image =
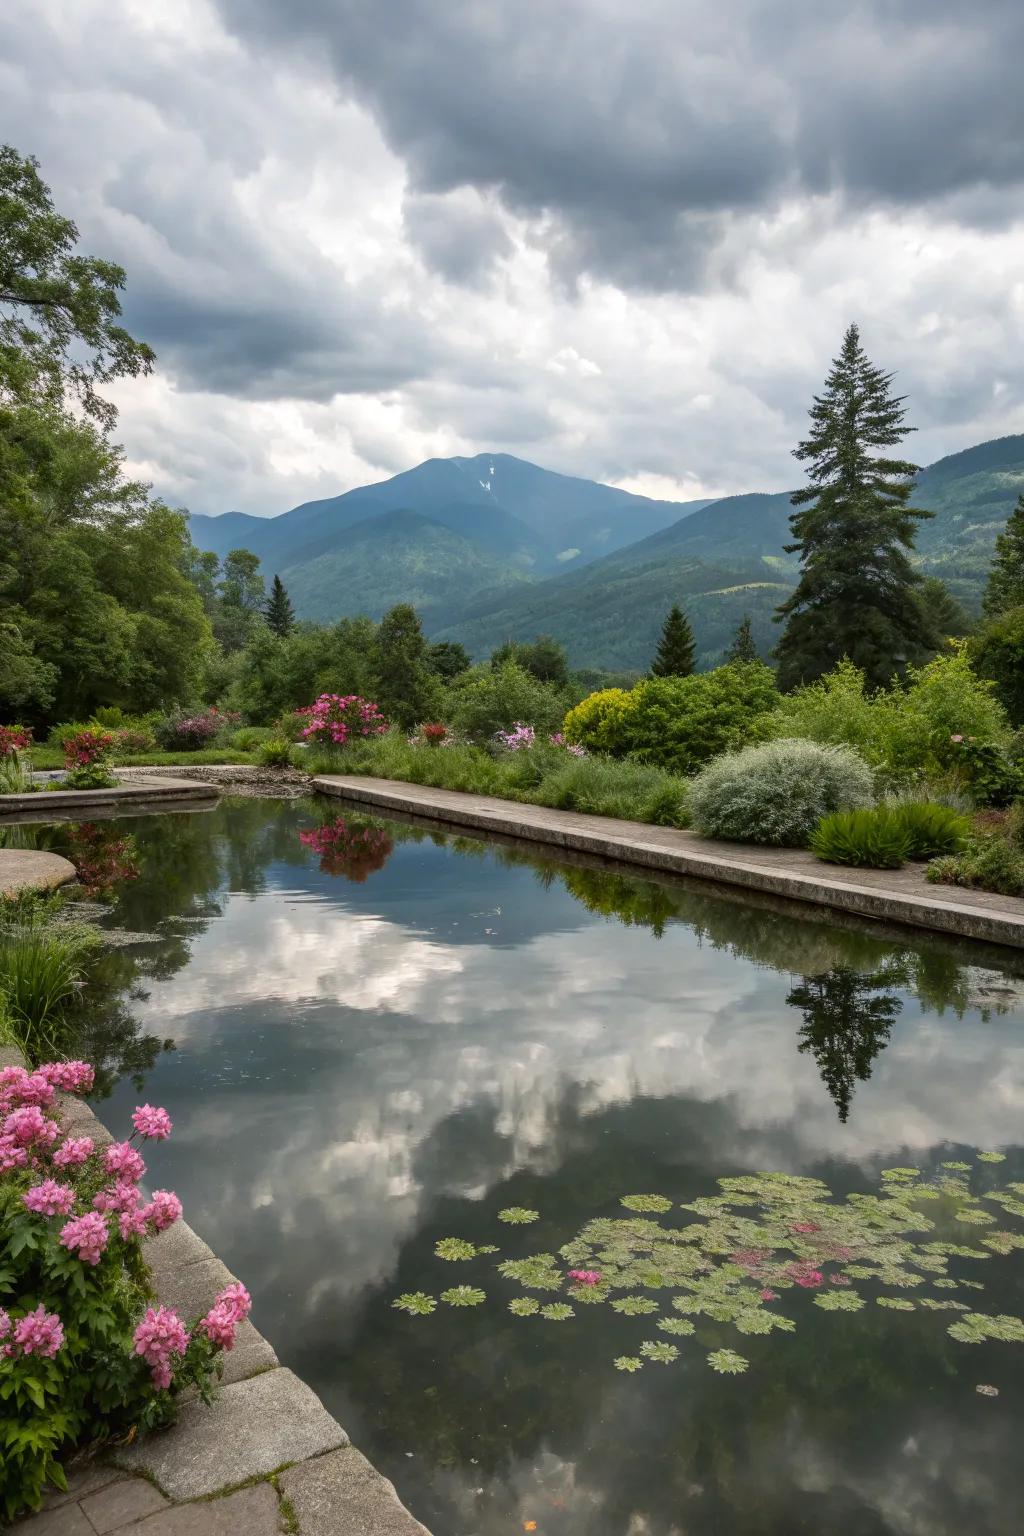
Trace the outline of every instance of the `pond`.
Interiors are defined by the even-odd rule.
[[[72,842],[113,909],[104,922],[145,937],[116,949],[90,1048],[104,1060],[102,1115],[116,1130],[141,1095],[171,1109],[176,1134],[148,1152],[151,1184],[178,1190],[190,1221],[253,1292],[255,1321],[437,1536],[659,1536],[1018,1532],[1024,1479],[1018,1448],[1024,1423],[1021,1335],[1024,1214],[1024,957],[600,869],[345,813],[336,802],[225,799],[215,810],[33,832],[56,848]],[[1002,1322],[964,1324],[968,1308]],[[825,1191],[764,1174],[824,1181]]]

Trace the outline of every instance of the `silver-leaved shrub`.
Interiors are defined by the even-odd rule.
[[[862,758],[851,748],[799,739],[783,739],[750,746],[714,760],[690,783],[689,808],[692,827],[708,837],[784,846],[803,846],[822,817],[834,811],[870,805],[873,800],[873,774]]]

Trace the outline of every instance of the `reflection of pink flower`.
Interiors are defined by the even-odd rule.
[[[764,1288],[759,1293],[760,1299],[765,1302],[771,1302],[779,1299],[778,1294],[769,1288]]]
[[[768,1257],[768,1249],[752,1248],[733,1252],[729,1257],[731,1262],[750,1271],[755,1271],[763,1265]]]
[[[568,1271],[568,1277],[576,1281],[578,1285],[589,1286],[596,1286],[600,1281],[602,1277],[600,1272],[589,1270],[576,1269]]]

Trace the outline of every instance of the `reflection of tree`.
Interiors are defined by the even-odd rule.
[[[79,880],[89,896],[105,896],[124,883],[137,879],[139,872],[135,842],[116,821],[79,823],[68,828],[67,856],[75,866]]]
[[[856,1082],[869,1079],[873,1060],[887,1044],[893,1022],[903,1006],[893,987],[907,982],[904,968],[896,966],[865,974],[842,964],[818,976],[806,976],[789,992],[786,1003],[803,1011],[805,1022],[799,1033],[799,1051],[812,1054],[843,1123],[847,1120]]]

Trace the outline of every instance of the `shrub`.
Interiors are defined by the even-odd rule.
[[[566,716],[565,734],[589,749],[633,756],[681,774],[692,773],[719,754],[770,735],[769,717],[779,702],[772,672],[761,662],[734,663],[692,676],[645,679],[626,695],[615,689],[592,697],[602,701],[596,705],[587,700]]]
[[[872,799],[872,774],[862,759],[850,748],[786,739],[751,746],[711,762],[690,785],[689,802],[693,825],[706,836],[786,846],[803,846],[822,817],[833,811],[868,805]]]
[[[237,722],[237,715],[222,712],[213,707],[206,710],[195,712],[175,711],[158,721],[154,731],[162,750],[183,752],[203,749],[212,744],[217,736],[228,726]]]
[[[1024,792],[1024,773],[1020,764],[1013,761],[1004,747],[993,742],[983,742],[974,737],[956,734],[949,739],[950,763],[956,781],[961,783],[976,805],[1001,807],[1009,804]]]
[[[377,705],[357,695],[342,696],[324,693],[311,705],[295,712],[307,721],[300,731],[302,740],[325,747],[344,748],[351,740],[382,734],[387,731],[387,724]]]
[[[970,642],[970,651],[973,663],[979,675],[992,681],[998,698],[1015,726],[1024,725],[1024,607],[1017,606],[1000,613],[989,621]]]
[[[633,762],[622,762],[600,757],[576,758],[560,755],[535,788],[522,798],[553,808],[654,824],[681,827],[688,825],[687,786],[680,778],[654,766]]]
[[[0,760],[15,754],[28,750],[32,744],[32,732],[31,728],[16,725],[0,726]]]
[[[550,732],[559,729],[564,713],[564,697],[553,685],[541,682],[512,660],[494,668],[487,666],[474,668],[460,675],[451,686],[448,697],[448,721],[457,731],[478,742],[490,741],[498,731],[508,731],[518,722],[528,722],[537,731]]]
[[[1008,723],[990,683],[976,676],[969,663],[966,646],[960,641],[922,668],[908,668],[906,683],[868,694],[863,673],[846,659],[829,674],[783,698],[776,716],[769,722],[775,734],[853,746],[874,766],[881,769],[892,782],[906,782],[949,767],[955,762],[957,741],[971,736],[980,742],[1005,745],[1009,738]]]
[[[257,762],[260,766],[271,767],[287,767],[291,765],[292,744],[282,739],[270,739],[261,743],[257,749],[256,756]]]
[[[898,868],[910,857],[911,836],[898,812],[888,807],[879,807],[835,812],[823,818],[809,837],[810,850],[819,858],[830,863],[876,868]]]
[[[63,742],[65,773],[59,788],[92,789],[115,787],[118,781],[109,768],[109,760],[114,744],[114,736],[108,732],[86,728],[66,735]]]
[[[979,889],[1012,896],[1024,896],[1024,852],[1018,844],[998,834],[975,838],[962,853],[937,858],[928,865],[925,876],[929,881]]]
[[[891,808],[901,827],[908,837],[907,857],[911,859],[927,859],[960,851],[965,847],[971,832],[971,824],[968,817],[944,804],[927,801],[908,801],[895,804]]]
[[[228,1285],[205,1316],[194,1320],[188,1330],[173,1308],[145,1308],[149,1284],[139,1239],[170,1227],[182,1214],[175,1194],[157,1190],[146,1203],[138,1186],[146,1168],[135,1142],[137,1138],[165,1139],[172,1127],[166,1112],[148,1105],[135,1109],[130,1140],[96,1150],[89,1137],[67,1136],[51,1113],[56,1089],[81,1093],[92,1087],[93,1069],[83,1062],[49,1063],[31,1074],[16,1066],[0,1070],[0,1229],[5,1240],[0,1313],[0,1424],[4,1476],[0,1483],[0,1518],[7,1521],[38,1505],[48,1484],[67,1487],[60,1461],[81,1442],[95,1444],[138,1428],[145,1431],[171,1422],[180,1393],[195,1387],[208,1402],[220,1351],[232,1347],[237,1326],[249,1314],[250,1300],[241,1284]]]
[[[114,738],[113,753],[117,758],[149,753],[155,749],[157,744],[155,734],[149,727],[137,726],[129,726],[114,730]]]

